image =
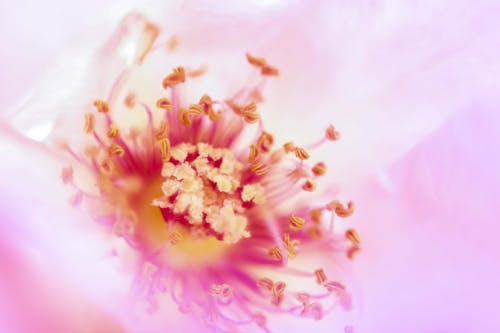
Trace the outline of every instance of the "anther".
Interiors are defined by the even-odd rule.
[[[269,65],[267,65],[261,68],[261,74],[265,76],[277,76],[279,75],[279,71],[276,67]]]
[[[262,278],[257,281],[257,286],[266,290],[270,291],[273,289],[274,283],[271,279],[267,278]]]
[[[241,109],[241,114],[244,118],[244,120],[248,123],[253,123],[257,122],[260,118],[260,116],[258,112],[257,111],[257,107],[255,103],[256,102],[251,102],[251,103],[245,106]]]
[[[273,143],[274,143],[274,139],[272,135],[270,133],[266,132],[262,132],[257,142],[258,145],[262,151],[266,152],[270,151],[271,148]]]
[[[317,226],[312,226],[308,231],[309,236],[313,239],[321,239],[322,235],[321,229]]]
[[[175,231],[176,232],[171,232],[168,236],[168,240],[171,245],[176,245],[182,239],[182,235],[179,232]]]
[[[188,111],[190,115],[197,116],[199,116],[203,114],[204,113],[204,109],[202,105],[196,104],[191,104]]]
[[[195,69],[189,70],[187,75],[191,78],[195,78],[201,76],[206,73],[207,67],[204,65],[201,66]]]
[[[321,223],[322,209],[312,209],[310,213],[310,217],[312,221],[318,224]]]
[[[295,144],[292,142],[288,142],[284,144],[283,147],[286,153],[294,152],[296,148]]]
[[[329,125],[327,129],[326,130],[325,135],[326,139],[330,140],[331,141],[335,141],[340,139],[340,133],[336,131],[333,125]]]
[[[102,100],[95,100],[93,104],[96,108],[98,112],[105,113],[109,112],[109,107],[108,103]]]
[[[264,162],[260,161],[253,165],[252,165],[251,169],[254,173],[255,175],[260,176],[264,175],[265,174],[269,171],[269,167],[264,164]]]
[[[94,132],[95,124],[95,118],[93,114],[87,113],[85,114],[84,125],[84,133],[89,134],[93,133]]]
[[[186,77],[184,68],[182,67],[178,67],[174,68],[171,74],[167,75],[164,79],[162,83],[164,89],[170,88],[178,84],[185,82],[185,77]]]
[[[286,287],[286,283],[282,281],[277,281],[279,282],[274,283],[272,290],[273,297],[272,302],[272,304],[276,306],[280,306],[283,301],[284,297],[284,292]]]
[[[347,255],[348,259],[353,260],[354,258],[360,251],[361,250],[359,246],[351,246],[347,251]]]
[[[359,236],[355,229],[349,229],[345,232],[345,236],[352,244],[353,245],[359,245],[361,241]]]
[[[125,152],[123,148],[119,145],[114,143],[109,146],[108,151],[109,155],[117,155],[121,157],[123,156]]]
[[[252,163],[256,161],[260,156],[260,150],[256,145],[252,144],[251,146],[250,144],[250,150],[248,160],[248,162]]]
[[[101,163],[100,167],[101,171],[102,171],[107,174],[111,174],[112,173],[114,169],[114,165],[111,159],[107,158]]]
[[[325,174],[327,170],[327,167],[325,163],[323,162],[319,162],[312,167],[312,171],[315,176],[321,176]]]
[[[282,255],[280,249],[277,247],[272,247],[268,252],[269,255],[274,258],[278,260],[282,260]]]
[[[306,160],[309,159],[310,155],[308,153],[304,148],[296,147],[295,150],[295,155],[298,159],[302,160]]]
[[[296,231],[302,229],[305,223],[305,220],[292,214],[292,215],[289,216],[289,225],[291,229]]]
[[[338,216],[342,218],[344,218],[348,217],[353,214],[354,210],[354,203],[351,201],[348,202],[346,207],[341,203],[337,200],[334,200],[329,203],[328,203],[326,207],[329,211],[333,211]]]
[[[316,183],[315,181],[311,179],[307,179],[305,183],[303,184],[302,189],[308,192],[312,192],[315,191],[316,187]]]
[[[180,109],[179,111],[179,115],[178,115],[180,123],[184,126],[190,126],[191,124],[191,119],[190,119],[188,110],[184,109]]]
[[[118,127],[114,124],[110,124],[109,131],[108,129],[107,136],[110,138],[116,138],[118,135],[119,131]]]
[[[159,141],[163,139],[167,138],[169,131],[168,124],[169,123],[164,120],[163,119],[160,123],[160,126],[156,129],[154,130],[154,134],[155,138]]]
[[[327,280],[326,274],[325,273],[323,269],[319,269],[314,272],[316,279],[317,283],[321,285],[325,283]]]
[[[172,110],[172,106],[171,101],[167,98],[161,98],[157,100],[156,105],[158,108],[163,109],[167,111],[171,111]]]
[[[284,233],[283,235],[283,239],[289,258],[293,258],[297,256],[297,251],[296,247],[298,246],[300,242],[299,241],[295,239],[291,239],[290,234],[288,233]]]
[[[170,159],[171,153],[171,149],[170,140],[167,138],[163,138],[165,139],[160,140],[160,148],[161,156],[163,161],[167,161]]]
[[[247,52],[246,55],[247,61],[252,65],[260,68],[268,64],[265,58],[252,56],[251,54]]]

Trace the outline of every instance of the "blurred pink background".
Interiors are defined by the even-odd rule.
[[[374,175],[351,193],[359,208],[356,222],[364,241],[364,252],[355,263],[363,304],[358,332],[375,333],[449,333],[500,332],[500,319],[498,315],[498,301],[500,297],[500,217],[500,114],[495,100],[480,99],[458,111],[437,130],[419,143],[400,160]],[[93,0],[81,2],[19,0],[0,3],[0,109],[4,112],[15,105],[68,46],[79,42],[85,31],[113,26],[122,15],[109,15],[109,12],[125,10],[126,6],[118,6]]]

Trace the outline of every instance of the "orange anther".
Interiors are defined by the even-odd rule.
[[[197,116],[199,116],[203,114],[204,112],[204,108],[202,105],[198,104],[191,104],[188,111],[190,115]]]
[[[312,221],[318,224],[321,222],[322,210],[320,209],[312,209],[310,213],[310,217]]]
[[[161,98],[157,100],[156,106],[159,108],[163,109],[167,111],[171,111],[172,110],[172,106],[171,101],[167,98]]]
[[[272,135],[270,133],[266,132],[262,132],[257,142],[258,145],[262,151],[266,152],[270,151],[271,148],[273,143],[274,143],[274,139]]]
[[[295,156],[301,160],[305,160],[309,159],[310,155],[308,153],[304,148],[296,147],[295,150]]]
[[[165,139],[160,140],[160,148],[161,156],[163,161],[167,161],[170,159],[170,155],[171,147],[170,140],[167,138],[163,138]]]
[[[256,161],[260,156],[260,150],[256,145],[252,144],[251,146],[250,144],[250,150],[248,160],[248,162],[252,163]]]
[[[107,174],[111,174],[112,173],[114,169],[114,165],[111,159],[107,158],[101,163],[100,167],[101,171],[102,171]]]
[[[191,119],[190,119],[188,110],[184,109],[180,109],[179,112],[179,120],[181,124],[181,125],[186,126],[190,126],[191,124]]]
[[[275,67],[268,65],[261,67],[261,74],[265,76],[278,76],[279,74],[279,70]]]
[[[96,108],[98,112],[105,113],[109,112],[109,107],[108,103],[102,100],[95,100],[93,104]]]
[[[288,142],[284,144],[283,147],[286,153],[294,152],[296,148],[295,144],[292,142]]]
[[[174,68],[172,73],[166,76],[163,81],[162,84],[165,89],[170,88],[178,84],[185,82],[186,74],[185,76],[185,71],[183,67],[178,67]]]
[[[309,236],[313,239],[321,239],[322,235],[321,229],[317,226],[312,226],[308,231]]]
[[[265,174],[269,171],[269,167],[265,165],[262,161],[260,161],[253,165],[252,166],[251,168],[255,175],[260,176]]]
[[[205,65],[203,65],[195,69],[189,70],[187,75],[192,78],[195,78],[201,76],[206,72],[207,68]]]
[[[312,167],[312,171],[315,176],[321,176],[325,174],[327,170],[326,164],[323,162],[319,162]]]
[[[336,131],[333,125],[329,125],[327,129],[326,128],[325,136],[328,140],[333,141],[339,140],[340,138],[340,133]]]
[[[124,104],[129,108],[133,108],[135,105],[136,99],[136,95],[132,93],[129,93],[126,97],[124,101]]]
[[[173,51],[177,48],[179,44],[179,40],[177,36],[176,35],[172,35],[168,40],[166,44],[167,48],[169,51]]]
[[[305,220],[292,214],[292,215],[289,216],[289,225],[292,230],[301,230],[305,223]]]
[[[302,189],[308,192],[312,192],[315,191],[316,187],[316,185],[315,181],[311,179],[307,179],[305,183],[303,184]]]
[[[259,287],[267,290],[270,291],[273,289],[274,283],[271,279],[267,278],[262,278],[257,281],[257,286],[259,286]]]
[[[345,232],[345,236],[352,244],[353,245],[359,245],[361,241],[359,236],[355,229],[349,229]]]
[[[259,57],[255,57],[251,55],[251,54],[247,52],[246,55],[247,61],[254,66],[261,68],[262,67],[267,65],[267,62],[265,58]]]
[[[272,247],[268,252],[269,255],[274,258],[278,260],[282,260],[282,255],[280,249],[277,247]]]
[[[119,145],[114,143],[109,146],[108,151],[109,155],[117,155],[121,157],[123,156],[125,152],[123,148]]]
[[[348,249],[346,254],[347,254],[348,259],[353,260],[354,258],[360,251],[361,250],[359,246],[353,245],[355,246],[352,246]]]
[[[154,135],[157,140],[161,140],[167,138],[169,131],[168,122],[164,120],[163,119],[160,123],[160,126],[156,129],[154,131]]]
[[[348,202],[346,207],[341,203],[337,200],[334,200],[327,204],[326,208],[331,211],[335,212],[336,215],[342,218],[344,218],[348,217],[353,214],[354,210],[354,203],[351,201]]]

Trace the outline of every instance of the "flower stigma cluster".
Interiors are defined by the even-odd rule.
[[[267,332],[271,330],[268,324],[273,315],[278,313],[319,320],[337,307],[348,311],[351,306],[350,291],[343,281],[332,279],[338,273],[326,266],[310,268],[301,264],[300,257],[307,261],[317,256],[329,257],[332,252],[351,259],[360,249],[360,238],[354,229],[336,233],[333,225],[334,220],[348,218],[354,211],[353,203],[330,199],[325,202],[311,202],[317,183],[328,170],[324,161],[309,165],[310,156],[318,146],[341,139],[332,124],[321,130],[318,141],[302,148],[291,141],[278,146],[273,135],[267,131],[259,113],[259,106],[263,101],[263,82],[279,75],[279,70],[265,59],[247,53],[248,72],[254,71],[257,78],[229,96],[186,96],[185,91],[189,84],[208,74],[203,67],[193,69],[181,64],[164,74],[162,81],[146,83],[162,90],[153,103],[143,100],[140,93],[132,89],[133,72],[138,71],[152,53],[174,54],[178,40],[156,43],[160,29],[148,22],[142,26],[142,45],[135,64],[124,69],[112,86],[107,98],[93,100],[93,109],[84,115],[83,128],[86,139],[81,148],[66,143],[61,146],[72,162],[62,172],[62,180],[74,190],[73,204],[85,208],[107,233],[122,241],[138,258],[133,296],[137,302],[146,302],[151,311],[161,311],[157,305],[160,299],[169,298],[184,314],[193,316],[219,332],[233,332],[250,325]],[[141,113],[147,121],[121,125],[120,113]],[[293,198],[301,198],[298,203],[290,204]]]

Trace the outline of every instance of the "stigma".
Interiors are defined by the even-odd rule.
[[[350,260],[361,248],[361,238],[353,228],[337,231],[336,224],[354,213],[354,203],[332,198],[326,202],[317,196],[318,186],[328,172],[326,161],[313,162],[317,147],[340,140],[340,134],[332,125],[326,124],[319,128],[317,141],[305,146],[296,145],[290,138],[279,138],[287,143],[279,145],[271,131],[266,130],[260,108],[264,100],[263,81],[279,76],[280,70],[263,58],[246,53],[247,71],[254,71],[260,78],[243,86],[233,95],[217,96],[206,94],[192,96],[184,94],[190,84],[209,74],[210,68],[203,65],[195,67],[179,64],[163,75],[162,79],[145,83],[162,91],[150,102],[138,91],[131,90],[125,79],[148,63],[148,57],[155,52],[177,52],[178,38],[154,46],[159,31],[148,24],[145,33],[150,35],[135,65],[125,70],[112,87],[107,98],[98,95],[82,121],[83,146],[76,147],[68,143],[60,145],[71,161],[62,172],[62,181],[75,191],[71,203],[83,207],[108,234],[120,241],[139,258],[135,277],[134,296],[137,302],[146,301],[153,309],[163,297],[177,305],[181,313],[188,313],[218,331],[236,331],[235,327],[251,324],[269,333],[268,320],[277,313],[319,320],[335,309],[349,310],[351,302],[349,290],[344,283],[329,278],[338,276],[332,267],[302,267],[293,261],[324,256],[328,262],[339,253]],[[134,110],[146,120],[124,126],[121,117]],[[298,204],[289,204],[293,199],[299,199]],[[292,283],[301,278],[303,283]]]

